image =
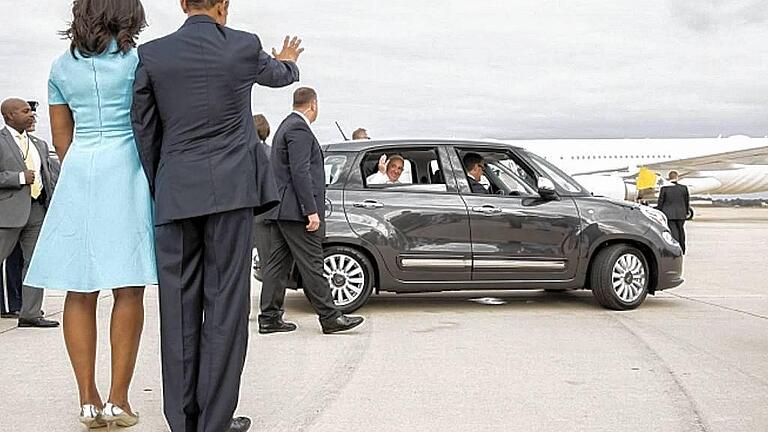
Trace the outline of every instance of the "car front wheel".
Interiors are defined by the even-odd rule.
[[[628,245],[623,244],[610,246],[600,251],[595,258],[590,276],[591,289],[597,301],[604,307],[614,310],[628,310],[637,308],[647,297],[649,282],[649,266],[643,254],[637,249]]]
[[[350,313],[362,307],[370,297],[373,290],[373,268],[367,257],[362,253],[355,249],[343,246],[331,246],[324,249],[324,262],[323,273],[329,284],[335,305],[344,313]]]

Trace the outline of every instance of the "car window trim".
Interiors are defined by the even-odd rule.
[[[535,192],[531,194],[519,195],[512,195],[486,194],[472,193],[467,180],[466,179],[467,175],[466,170],[461,162],[460,151],[491,151],[509,153],[514,155],[515,153],[514,149],[512,148],[500,146],[470,146],[468,147],[460,145],[453,145],[454,154],[459,162],[459,167],[465,178],[460,188],[460,194],[463,196],[476,196],[480,197],[485,196],[489,196],[515,198],[540,198],[539,194]],[[522,158],[519,157],[515,159],[515,162],[524,167],[528,168],[529,172],[533,170],[533,174],[537,174],[536,171],[529,167],[527,161],[521,161]],[[466,189],[465,193],[462,189]]]
[[[435,150],[443,175],[444,184],[447,190],[445,192],[425,191],[389,190],[389,192],[425,193],[451,195],[455,195],[459,194],[458,188],[454,183],[454,187],[447,181],[446,172],[446,162],[444,162],[448,154],[444,153],[444,145],[440,144],[421,144],[411,145],[407,144],[391,144],[370,148],[360,152],[354,163],[353,169],[350,169],[347,181],[345,184],[345,189],[353,191],[387,191],[388,188],[370,188],[366,186],[362,166],[368,154],[376,152],[394,150],[399,154],[404,150]],[[354,184],[350,185],[354,176],[359,179],[359,184]],[[413,185],[418,185],[422,183],[409,183]],[[450,160],[448,164],[450,167]]]

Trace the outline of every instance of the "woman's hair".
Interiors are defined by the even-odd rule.
[[[140,0],[74,0],[72,9],[73,19],[68,29],[60,32],[64,39],[71,40],[70,50],[73,56],[77,58],[76,51],[82,56],[86,58],[104,53],[109,47],[112,40],[117,42],[117,52],[125,53],[136,47],[136,40],[139,34],[147,25],[143,6]]]
[[[253,116],[254,121],[257,131],[258,136],[262,141],[266,141],[270,133],[270,126],[265,116],[261,114],[258,114]]]

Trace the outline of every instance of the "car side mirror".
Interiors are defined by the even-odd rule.
[[[543,177],[539,177],[537,182],[538,190],[539,195],[543,198],[548,199],[554,199],[557,197],[554,183],[550,179]]]

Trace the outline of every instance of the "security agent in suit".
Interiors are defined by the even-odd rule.
[[[258,180],[272,177],[265,169],[267,161],[258,159],[253,144],[257,139],[251,112],[251,92],[254,84],[281,88],[298,80],[299,72],[295,63],[303,50],[298,39],[286,39],[279,54],[273,49],[274,58],[265,53],[257,35],[226,28],[229,0],[181,0],[182,9],[190,17],[177,32],[143,45],[138,50],[139,62],[135,76],[132,115],[133,126],[140,156],[155,202],[155,228],[160,300],[161,346],[165,416],[172,432],[205,432],[244,431],[250,427],[250,420],[244,417],[232,418],[238,403],[241,376],[247,351],[250,284],[251,233],[254,210],[272,208],[277,202],[276,188],[262,187]]]
[[[20,244],[17,244],[13,251],[5,260],[0,263],[0,317],[7,318],[18,319],[22,303],[22,273],[24,262],[23,255]],[[51,172],[54,185],[58,176],[56,167],[51,159]],[[36,109],[39,102],[33,101],[27,101],[32,112],[36,114]],[[36,127],[36,120],[26,129],[28,134],[34,133]]]
[[[269,227],[265,224],[264,215],[254,216],[253,231],[253,241],[254,245],[257,250],[259,265],[263,267],[267,258],[269,251]],[[265,116],[259,113],[253,117],[259,140],[253,144],[257,147],[257,150],[261,150],[268,154],[267,152],[271,151],[266,142],[270,134],[270,126]],[[261,272],[261,267],[257,270]]]
[[[486,194],[491,193],[480,183],[485,167],[484,160],[482,156],[476,153],[471,152],[464,155],[463,160],[463,164],[468,175],[467,178],[471,193],[480,194]]]
[[[668,220],[668,226],[673,237],[680,245],[684,254],[686,251],[686,240],[684,226],[690,207],[690,203],[689,192],[687,187],[678,183],[679,176],[676,171],[669,172],[669,179],[673,184],[661,188],[657,203],[657,208],[665,214]]]
[[[17,244],[13,251],[4,261],[0,262],[0,317],[14,319],[18,319],[20,310],[22,305],[22,271],[24,262],[23,255],[20,244]]]
[[[317,119],[318,109],[317,94],[312,88],[302,87],[294,92],[293,112],[282,122],[276,133],[273,142],[271,159],[281,203],[268,214],[270,233],[270,253],[263,270],[263,280],[261,296],[261,313],[259,317],[259,333],[289,332],[296,329],[296,325],[283,320],[286,279],[290,271],[293,259],[301,275],[305,292],[318,315],[323,332],[327,334],[349,330],[363,323],[363,318],[343,315],[334,305],[328,281],[323,277],[323,249],[325,206],[325,183],[324,158],[318,142],[309,125]]]
[[[54,188],[47,143],[29,134],[27,130],[34,127],[36,121],[34,112],[27,101],[19,99],[7,99],[0,107],[6,126],[0,130],[0,261],[5,260],[20,242],[24,260],[22,274],[26,274]],[[19,327],[57,327],[59,322],[42,318],[41,308],[43,301],[44,293],[42,289],[25,286],[22,289],[22,305],[19,314]]]

